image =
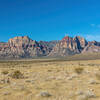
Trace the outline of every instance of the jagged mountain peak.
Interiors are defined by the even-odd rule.
[[[28,58],[48,56],[65,56],[77,54],[81,53],[92,52],[100,52],[100,42],[95,41],[91,41],[89,42],[85,40],[86,39],[80,36],[71,37],[69,36],[65,36],[62,40],[58,41],[38,41],[40,42],[31,39],[27,36],[19,36],[9,39],[7,43],[0,43],[0,58],[25,58],[29,57]]]
[[[15,42],[22,41],[29,41],[33,39],[31,39],[27,36],[18,36],[13,38],[12,38],[8,40],[8,42],[11,41],[17,41]]]
[[[69,36],[65,36],[62,40],[63,41],[68,41],[72,39],[73,38]]]

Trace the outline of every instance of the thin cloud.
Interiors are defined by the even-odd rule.
[[[100,28],[100,24],[90,24],[91,27]]]
[[[95,24],[90,24],[91,27],[95,27]]]
[[[90,41],[97,40],[95,41],[100,41],[100,35],[86,35],[86,39]]]

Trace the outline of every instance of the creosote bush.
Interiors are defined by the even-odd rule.
[[[14,71],[11,76],[11,77],[16,79],[20,79],[24,78],[24,75],[18,70]]]
[[[9,72],[6,70],[5,70],[1,72],[2,74],[7,75]]]
[[[82,73],[84,69],[81,67],[77,67],[79,68],[75,68],[75,72],[78,74],[81,74]]]

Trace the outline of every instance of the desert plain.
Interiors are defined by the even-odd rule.
[[[100,60],[79,60],[69,61],[65,60],[45,59],[31,59],[29,60],[22,60],[4,61],[0,61],[0,100],[100,100]]]

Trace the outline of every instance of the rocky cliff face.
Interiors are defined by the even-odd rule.
[[[65,37],[58,43],[56,45],[50,53],[49,56],[64,56],[76,54],[81,53],[81,52],[88,43],[84,38],[77,36],[73,38],[68,36]]]
[[[37,42],[37,41],[31,39],[27,36],[22,36],[24,37],[17,37],[10,39],[9,40],[7,43],[1,42],[0,45],[0,58],[28,58],[48,56],[64,56],[77,54],[81,53],[85,53],[92,52],[90,53],[96,52],[100,52],[100,43],[95,41],[89,42],[88,42],[83,38],[79,36],[77,36],[73,38],[68,36],[64,37],[61,41],[52,41],[48,42],[42,41]]]
[[[82,52],[83,53],[96,53],[100,52],[100,43],[96,41],[91,41],[93,42],[88,42],[88,44],[84,49]]]
[[[7,58],[5,57],[10,58],[28,58],[32,57],[30,58],[35,57],[39,56],[37,57],[44,56],[48,55],[50,51],[51,51],[53,46],[51,47],[49,47],[49,43],[47,46],[46,43],[46,42],[41,43],[43,42],[38,42],[33,40],[26,36],[22,37],[17,37],[10,39],[9,39],[8,43],[0,43],[0,58]]]

